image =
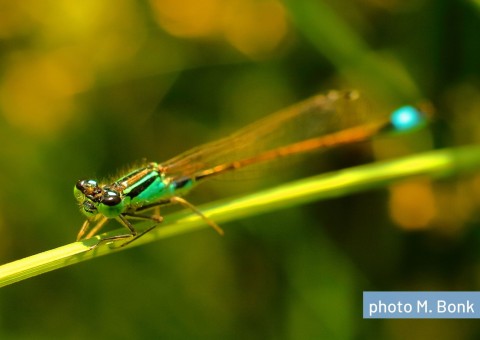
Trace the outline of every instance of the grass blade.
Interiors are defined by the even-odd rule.
[[[199,207],[204,214],[219,223],[235,220],[308,202],[329,199],[375,188],[384,187],[398,180],[420,176],[434,178],[440,178],[480,169],[480,146],[476,145],[428,152],[399,159],[364,165],[320,175],[288,183],[271,189],[237,198],[210,203]],[[98,241],[98,237],[83,241],[73,243],[12,262],[0,266],[0,287],[57,269],[104,255],[157,240],[208,227],[200,217],[189,212],[184,211],[166,216],[162,225],[125,248],[112,248],[107,243],[89,251]],[[116,230],[101,236],[110,236],[124,232],[124,230]]]

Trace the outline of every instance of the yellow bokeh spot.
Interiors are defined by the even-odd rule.
[[[82,66],[81,60],[75,59],[73,54],[62,51],[58,51],[50,54],[44,54],[39,57],[31,56],[18,56],[12,60],[0,86],[0,98],[1,112],[11,125],[29,132],[48,135],[60,129],[73,117],[73,96],[90,84],[91,78]]]
[[[201,1],[191,0],[178,1],[174,0],[151,0],[151,4],[156,16],[158,23],[168,32],[173,35],[183,37],[205,37],[218,33],[218,17],[221,16],[223,0],[205,0]]]
[[[209,0],[201,1],[187,0],[180,2],[172,0],[151,0],[152,7],[155,13],[157,21],[161,27],[174,36],[194,38],[224,39],[238,50],[252,58],[257,58],[269,54],[278,47],[288,32],[285,8],[276,0],[230,0],[226,1],[216,0]]]
[[[0,1],[0,38],[7,39],[13,36],[18,32],[22,32],[29,29],[30,24],[23,16],[22,10],[18,8],[18,3],[10,1]]]
[[[0,19],[9,18],[4,22],[0,22],[0,37],[6,37],[17,43],[5,44],[10,48],[4,56],[4,71],[0,80],[0,115],[4,116],[7,123],[24,131],[47,136],[59,131],[67,125],[78,111],[74,98],[77,93],[87,91],[93,84],[95,79],[101,79],[107,82],[129,74],[118,71],[120,66],[128,66],[131,59],[135,57],[146,38],[146,27],[137,12],[138,4],[130,0],[109,0],[101,1],[89,0],[78,2],[61,2],[50,0],[43,1],[25,0],[14,6],[5,3],[0,6],[7,13],[0,13]]]
[[[287,26],[284,8],[280,3],[274,0],[256,1],[229,1],[230,5],[226,8],[223,25],[224,30],[224,34],[228,42],[244,54],[253,57],[261,56],[270,53],[280,44],[287,32]]]
[[[389,208],[391,217],[400,227],[407,229],[424,229],[429,227],[437,214],[435,199],[430,182],[428,181],[419,180],[406,182],[394,185],[390,189],[390,195]]]

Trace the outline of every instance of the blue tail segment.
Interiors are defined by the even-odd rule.
[[[395,131],[401,132],[406,131],[420,127],[421,127],[426,123],[426,119],[425,115],[413,106],[403,106],[393,112],[391,115],[390,121]]]

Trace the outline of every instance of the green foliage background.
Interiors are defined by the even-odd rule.
[[[162,161],[196,145],[218,138],[271,112],[316,93],[334,88],[358,88],[381,108],[429,99],[435,108],[435,121],[428,131],[340,149],[274,169],[265,175],[252,174],[206,183],[188,197],[194,205],[270,187],[290,179],[437,148],[477,143],[480,126],[480,47],[478,43],[480,8],[476,1],[283,1],[266,0],[224,1],[83,1],[0,2],[0,232],[0,260],[4,263],[72,242],[83,220],[72,198],[72,187],[77,179],[88,177],[109,178],[141,158]],[[221,238],[209,230],[183,235],[90,261],[0,289],[0,338],[182,338],[393,339],[474,339],[480,335],[478,323],[466,320],[362,320],[362,292],[366,290],[478,290],[480,286],[478,243],[480,177],[475,173],[437,182],[424,178],[386,188],[224,224],[226,236]]]

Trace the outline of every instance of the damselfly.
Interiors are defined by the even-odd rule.
[[[77,240],[93,237],[109,219],[115,219],[128,229],[128,233],[100,239],[100,242],[126,239],[122,246],[130,243],[152,229],[162,221],[159,207],[169,204],[179,204],[190,209],[200,216],[221,235],[223,229],[182,197],[199,183],[211,177],[253,165],[291,155],[305,153],[329,147],[364,141],[380,134],[407,131],[423,125],[426,120],[425,115],[410,105],[394,111],[388,118],[372,119],[373,114],[355,91],[349,92],[332,91],[325,95],[318,95],[263,119],[223,139],[194,148],[163,163],[152,162],[130,172],[111,183],[101,184],[94,180],[79,180],[74,187],[74,194],[82,212],[87,218],[77,236]],[[138,234],[130,219],[150,220],[154,222],[153,226]],[[97,224],[88,232],[92,222]],[[154,214],[144,214],[153,209]]]

